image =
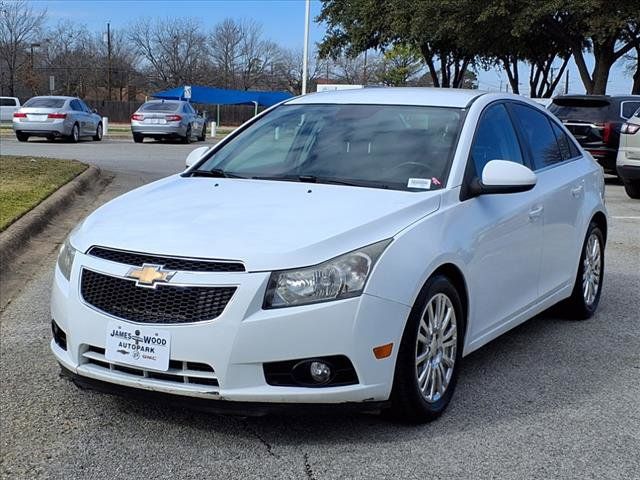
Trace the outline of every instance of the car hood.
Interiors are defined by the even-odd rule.
[[[242,179],[210,178],[184,178],[177,175],[143,186],[113,200],[92,213],[74,233],[71,240],[74,247],[84,252],[94,245],[132,251],[166,255],[243,261],[249,271],[264,271],[313,265],[341,254],[393,236],[412,223],[438,209],[440,201],[440,192],[410,192],[335,185]]]

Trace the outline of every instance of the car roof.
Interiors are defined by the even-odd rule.
[[[185,103],[189,103],[187,102],[182,100],[172,99],[152,99],[144,102],[145,104],[148,103],[165,103],[172,102]]]
[[[285,103],[290,105],[305,104],[375,104],[432,106],[455,107],[462,108],[466,107],[476,99],[487,93],[482,90],[417,87],[373,87],[331,91],[313,93],[293,98]]]
[[[66,96],[46,95],[42,95],[38,96],[35,96],[30,98],[30,99],[39,98],[49,98],[58,99],[69,100],[78,99],[78,97]]]
[[[572,94],[570,95],[559,95],[554,97],[553,100],[560,99],[570,99],[582,100],[586,99],[599,100],[640,100],[640,95],[598,95],[576,94]]]

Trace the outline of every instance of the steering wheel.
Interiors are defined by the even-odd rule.
[[[424,169],[431,168],[421,163],[413,161],[408,161],[394,166],[388,169],[384,172],[385,174],[397,170],[407,167],[418,167],[422,169]]]

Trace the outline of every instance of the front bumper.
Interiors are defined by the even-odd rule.
[[[52,340],[51,347],[56,358],[63,368],[80,377],[131,388],[210,401],[223,400],[234,402],[329,404],[353,402],[378,402],[388,400],[392,386],[396,354],[410,308],[399,303],[364,294],[360,297],[299,307],[263,310],[262,301],[270,273],[206,273],[178,272],[172,281],[194,285],[236,285],[237,290],[222,314],[216,319],[197,323],[157,326],[171,333],[171,359],[186,362],[204,363],[213,367],[218,385],[201,385],[140,376],[90,363],[85,354],[91,348],[105,348],[107,324],[113,318],[85,304],[79,293],[81,265],[115,276],[124,276],[130,267],[77,252],[69,283],[56,268],[51,307],[52,317],[66,334],[67,350],[62,349]],[[353,385],[319,387],[272,386],[266,383],[263,368],[263,363],[325,356],[344,355],[353,363],[359,382]],[[391,342],[394,346],[391,357],[379,360],[374,357],[372,348]]]

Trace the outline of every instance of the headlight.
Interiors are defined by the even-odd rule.
[[[71,246],[70,241],[68,236],[67,238],[60,248],[57,264],[61,272],[66,279],[69,280],[72,266],[76,250]]]
[[[392,240],[388,239],[345,254],[323,263],[315,266],[292,270],[273,272],[269,280],[264,302],[264,308],[273,308],[302,305],[357,296],[362,293],[369,275],[379,257]]]

